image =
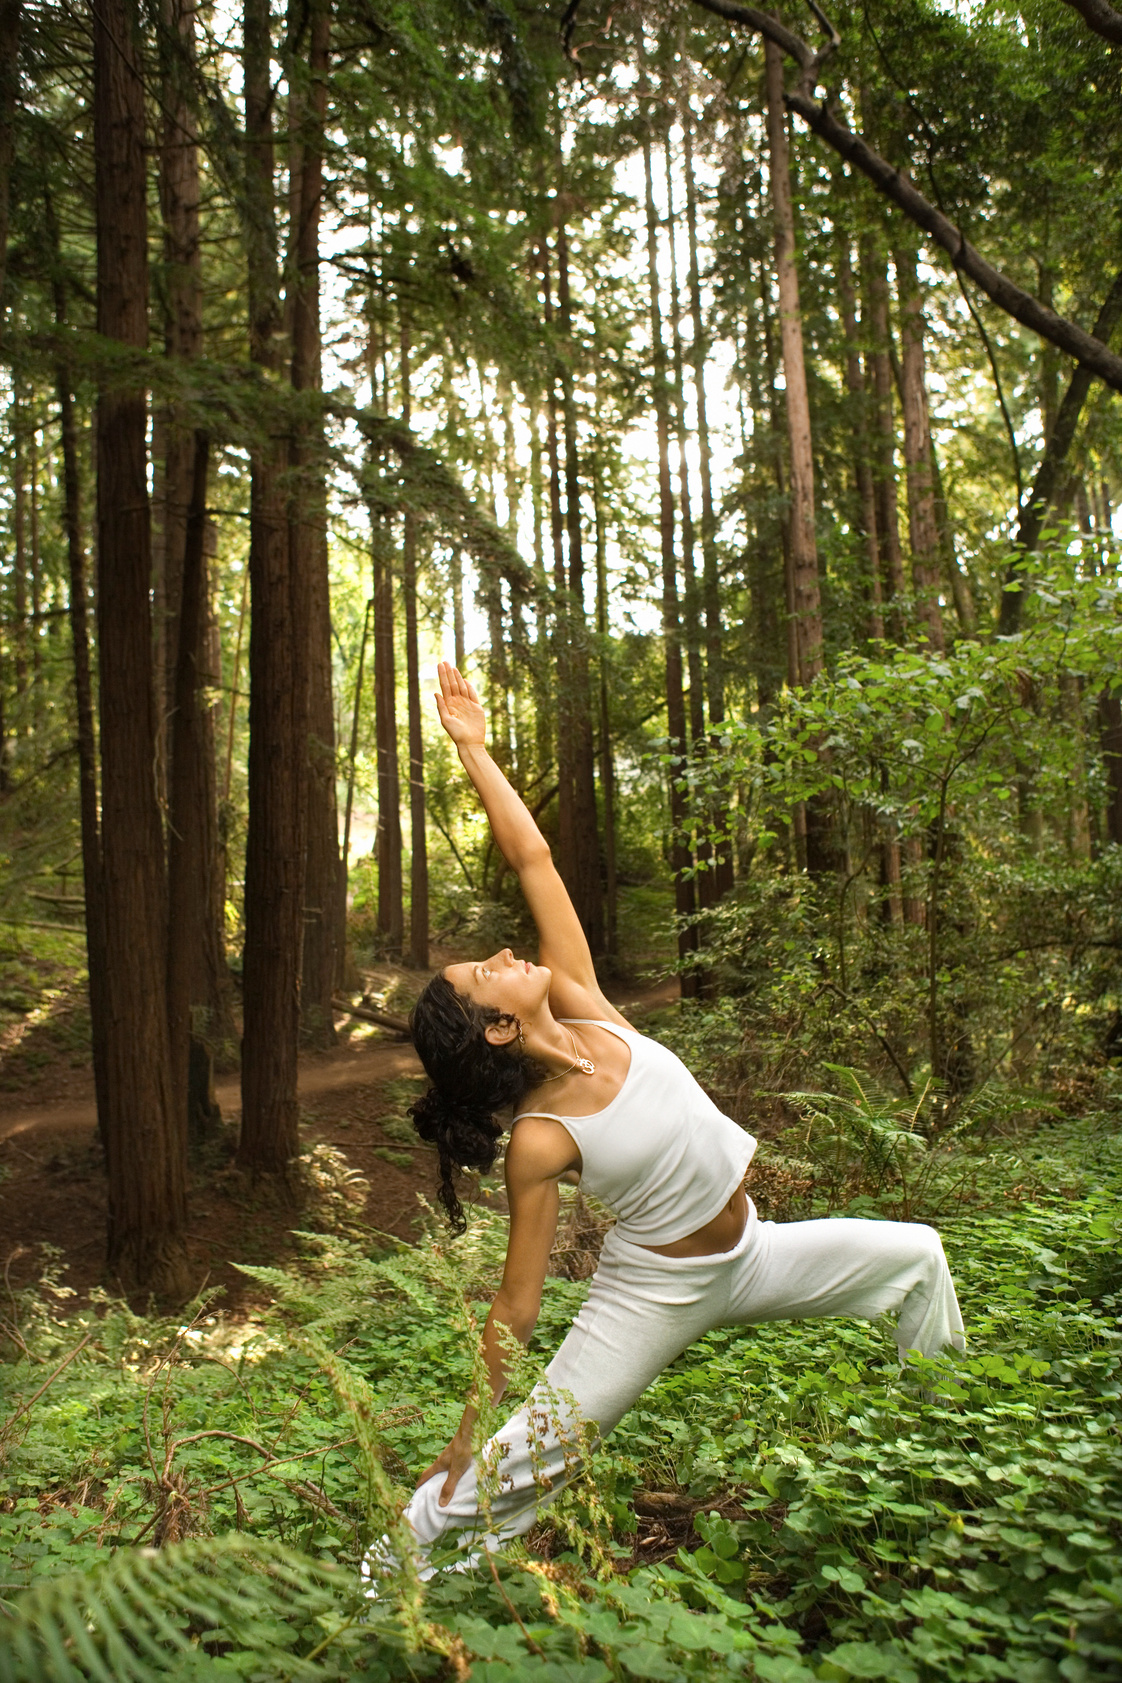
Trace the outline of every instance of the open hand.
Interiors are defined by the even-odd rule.
[[[460,673],[456,667],[446,662],[440,662],[437,668],[441,691],[434,696],[442,726],[458,747],[485,744],[485,714],[474,688]]]
[[[438,1473],[443,1472],[447,1474],[439,1496],[439,1506],[446,1506],[454,1493],[459,1480],[472,1464],[472,1455],[470,1444],[464,1444],[457,1435],[417,1480],[417,1489]]]

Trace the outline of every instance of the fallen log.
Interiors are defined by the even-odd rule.
[[[385,1028],[405,1038],[411,1038],[409,1023],[406,1019],[394,1013],[385,1011],[366,1005],[356,1007],[335,996],[332,1002],[334,1012]]]

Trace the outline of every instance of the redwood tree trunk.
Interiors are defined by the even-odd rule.
[[[657,241],[658,221],[654,197],[650,137],[645,133],[643,147],[649,300],[657,442],[662,580],[662,616],[664,647],[670,783],[671,859],[675,889],[675,908],[680,920],[691,918],[696,910],[691,853],[687,842],[688,805],[683,776],[686,744],[686,720],[674,533],[674,507],[669,456],[670,402],[666,353],[663,338]],[[698,949],[697,925],[679,928],[678,943],[680,959]],[[683,997],[696,997],[700,988],[697,972],[686,970],[680,979]]]
[[[940,562],[931,456],[931,440],[925,374],[923,299],[916,268],[916,253],[911,247],[895,252],[894,259],[901,310],[901,374],[913,590],[916,600],[916,612],[931,651],[943,653],[945,641],[939,594]]]
[[[18,53],[22,6],[22,0],[0,0],[0,338],[2,336],[5,317],[4,302],[10,218],[10,183],[15,144],[15,114],[18,89]]]
[[[345,888],[339,851],[323,424],[310,418],[299,424],[290,449],[289,539],[292,571],[308,604],[308,742],[306,750],[306,843],[301,1000],[302,1029],[306,1038],[320,1048],[335,1043],[332,997],[340,981],[344,948]],[[291,177],[295,185],[290,249],[292,345],[291,381],[294,392],[319,390],[321,383],[319,235],[323,180],[323,153],[330,38],[330,10],[326,0],[312,0],[310,7],[289,6],[290,39],[296,40],[304,18],[308,31],[307,64],[296,62],[290,68]]]
[[[557,230],[559,324],[567,345],[560,369],[565,449],[565,493],[568,554],[567,583],[567,622],[570,644],[568,675],[570,690],[570,717],[573,735],[573,832],[575,875],[574,904],[594,955],[604,951],[604,933],[595,783],[595,761],[591,706],[588,638],[585,605],[580,475],[572,362],[572,323],[567,233],[562,221]]]
[[[99,1132],[104,1150],[109,1113],[106,1052],[107,1030],[105,987],[106,965],[104,910],[98,807],[96,730],[90,659],[89,614],[86,552],[82,533],[81,486],[76,418],[69,372],[60,365],[55,379],[59,405],[62,464],[63,517],[67,548],[70,626],[73,652],[81,839],[92,1054]],[[60,259],[58,230],[52,202],[48,196],[45,207],[48,239],[54,264],[52,287],[56,325],[66,326],[67,302]]]
[[[869,638],[875,641],[883,639],[884,629],[881,594],[875,490],[869,452],[867,401],[859,347],[856,292],[852,271],[848,236],[843,236],[839,247],[838,286],[845,340],[846,384],[850,402],[854,450],[853,467],[860,528],[866,555]]]
[[[251,589],[249,745],[249,813],[245,873],[245,941],[243,971],[242,1127],[237,1161],[253,1173],[284,1173],[299,1150],[297,1084],[300,967],[303,926],[306,787],[308,607],[291,561],[287,494],[288,446],[284,432],[276,428],[252,449],[249,568]],[[270,12],[268,0],[244,0],[248,297],[251,359],[265,374],[277,374],[279,361],[276,334],[280,319],[274,189]]]
[[[213,1082],[213,1044],[234,1038],[223,929],[224,859],[218,828],[214,714],[206,693],[218,680],[211,661],[206,526],[209,441],[170,406],[165,417],[166,454],[163,481],[162,567],[165,615],[162,642],[167,665],[169,896],[168,995],[174,1092],[189,1142],[200,1143],[220,1120]],[[189,362],[200,356],[202,345],[198,147],[188,74],[195,57],[194,11],[185,0],[165,0],[162,18],[164,65],[160,182],[166,268],[166,346],[169,357]]]
[[[899,600],[905,588],[897,506],[889,296],[884,256],[879,246],[870,240],[863,243],[862,254],[867,310],[873,345],[872,357],[874,476],[878,546],[880,553],[883,595],[887,604],[887,619],[890,635],[898,642],[903,640],[904,629]]]
[[[398,744],[396,714],[396,687],[393,580],[383,519],[376,511],[372,515],[372,553],[374,616],[374,677],[378,812],[375,848],[378,872],[377,930],[382,948],[389,958],[399,959],[403,951],[404,925]]]
[[[429,890],[427,857],[424,755],[420,685],[417,612],[417,536],[415,515],[408,511],[404,514],[402,554],[407,680],[411,865],[408,958],[411,965],[424,970],[429,967]],[[408,324],[403,320],[401,330],[402,419],[408,427],[411,423],[410,344]]]
[[[116,385],[99,393],[96,421],[103,874],[105,923],[106,1097],[105,1138],[108,1186],[108,1267],[123,1284],[178,1298],[189,1285],[184,1233],[186,1206],[186,1143],[173,1100],[166,995],[167,908],[162,826],[155,779],[156,739],[149,593],[151,562],[146,453],[147,409],[144,388]],[[107,0],[93,12],[94,100],[98,331],[134,352],[147,345],[148,278],[144,91],[138,44],[138,20],[132,0]]]
[[[790,598],[795,621],[799,683],[806,684],[823,668],[823,640],[816,547],[813,455],[809,400],[806,379],[785,113],[782,54],[770,41],[765,48],[767,87],[767,115],[782,348],[790,451]]]

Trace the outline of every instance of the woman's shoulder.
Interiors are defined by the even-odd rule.
[[[575,1147],[561,1117],[525,1108],[514,1120],[504,1156],[507,1176],[516,1175],[518,1179],[556,1178],[572,1166]]]

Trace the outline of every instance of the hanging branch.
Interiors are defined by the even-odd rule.
[[[693,0],[701,8],[725,20],[745,26],[770,40],[798,64],[801,72],[797,87],[784,94],[787,108],[801,117],[812,131],[869,180],[947,253],[955,267],[968,276],[1005,312],[1079,362],[1115,390],[1122,392],[1122,359],[1091,334],[1044,305],[988,262],[965,238],[960,229],[917,189],[912,181],[834,115],[826,102],[818,104],[814,96],[821,66],[834,49],[835,33],[819,53],[765,12],[727,0]]]

